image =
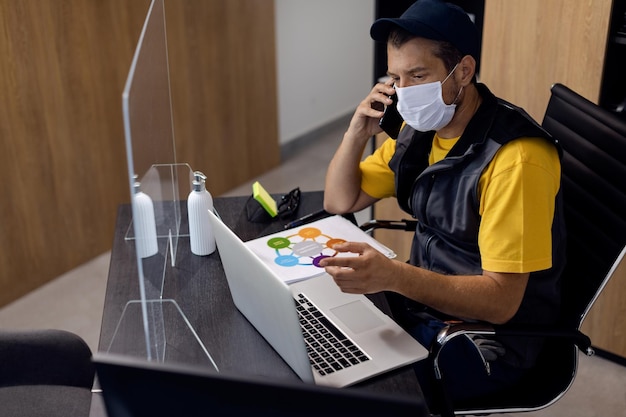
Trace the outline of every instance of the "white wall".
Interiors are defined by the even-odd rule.
[[[374,0],[275,0],[279,134],[279,144],[284,144],[353,111],[361,100],[366,96],[372,86],[373,74],[373,53],[374,45],[369,35],[369,30],[374,18]]]

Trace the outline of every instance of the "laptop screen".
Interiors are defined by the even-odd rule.
[[[401,416],[424,417],[429,415],[422,399],[379,394],[352,388],[332,388],[303,383],[285,383],[258,378],[240,377],[216,372],[207,368],[201,369],[179,364],[150,362],[144,359],[101,353],[93,357],[107,412],[110,417],[158,417],[183,416],[187,417],[206,416],[266,416],[271,417],[294,416]]]

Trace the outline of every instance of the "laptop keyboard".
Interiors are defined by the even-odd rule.
[[[363,351],[359,348],[340,330],[334,325],[302,294],[298,294],[295,300],[303,334],[312,367],[322,376],[350,367],[369,360]]]

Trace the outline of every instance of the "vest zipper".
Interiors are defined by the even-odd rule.
[[[434,234],[430,233],[429,232],[429,236],[426,242],[424,250],[425,255],[425,259],[428,259],[430,256],[430,249],[432,241],[434,237]]]

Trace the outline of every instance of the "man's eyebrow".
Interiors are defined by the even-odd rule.
[[[416,66],[418,67],[414,67],[407,70],[406,72],[409,73],[424,72],[429,70],[429,68],[422,66]]]
[[[415,73],[428,71],[428,68],[421,66],[417,66],[401,72],[411,74]],[[391,77],[396,76],[398,75],[387,70],[387,75]]]

